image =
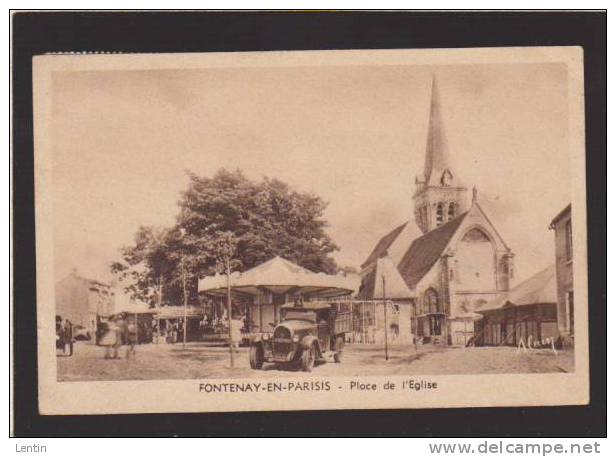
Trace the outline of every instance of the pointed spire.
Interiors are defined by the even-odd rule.
[[[430,113],[427,139],[425,163],[424,174],[426,184],[438,184],[444,171],[449,168],[448,151],[446,136],[443,124],[436,76],[433,75],[432,80]]]

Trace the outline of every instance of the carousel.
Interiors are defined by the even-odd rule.
[[[269,331],[280,321],[280,307],[286,303],[293,303],[299,300],[306,301],[333,301],[350,299],[359,287],[359,278],[355,275],[330,275],[323,273],[315,273],[280,257],[275,257],[245,272],[234,272],[228,277],[234,311],[244,316],[245,331],[250,333]],[[227,275],[218,275],[202,278],[199,282],[198,289],[200,293],[216,301],[226,300],[227,292]]]

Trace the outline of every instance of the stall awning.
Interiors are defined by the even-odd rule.
[[[184,317],[184,306],[165,306],[154,309],[156,319],[176,319]],[[202,307],[187,306],[186,313],[187,317],[194,317],[203,318],[205,313]]]
[[[142,301],[131,298],[128,294],[118,291],[116,295],[113,314],[127,313],[130,314],[153,314],[157,312],[146,303]]]
[[[481,313],[509,306],[520,306],[539,303],[557,303],[556,270],[554,264],[529,278],[499,297],[487,303],[475,311]]]
[[[354,275],[343,276],[339,275],[330,275],[323,273],[315,273],[280,257],[275,257],[243,273],[235,272],[230,275],[230,284],[234,293],[241,293],[251,295],[259,295],[264,293],[283,294],[295,294],[323,298],[328,298],[346,295],[354,293],[359,285],[359,278]],[[226,295],[227,280],[226,275],[218,275],[202,278],[199,282],[198,291],[214,295]]]

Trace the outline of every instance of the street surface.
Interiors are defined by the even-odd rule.
[[[235,368],[230,368],[228,347],[202,343],[189,343],[184,350],[181,344],[149,344],[137,346],[135,358],[125,359],[126,346],[121,348],[119,360],[104,360],[104,349],[85,342],[75,344],[75,353],[73,357],[57,356],[59,381],[194,379],[221,378],[256,378],[286,376],[352,376],[421,374],[425,375],[571,372],[574,368],[573,352],[560,350],[556,356],[551,350],[535,350],[525,353],[510,347],[485,347],[469,348],[420,346],[417,352],[411,344],[389,348],[389,361],[385,360],[384,347],[377,345],[350,344],[345,347],[342,363],[338,364],[331,362],[321,363],[315,366],[312,373],[306,373],[292,369],[283,369],[267,363],[263,370],[249,369],[248,348],[239,348],[235,354]]]

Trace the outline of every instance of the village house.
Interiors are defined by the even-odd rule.
[[[550,229],[554,230],[555,238],[556,283],[558,326],[562,341],[565,346],[572,346],[574,337],[574,301],[573,278],[573,241],[571,215],[571,206],[569,203],[551,222]]]
[[[85,278],[79,275],[75,268],[70,274],[56,283],[55,290],[56,315],[69,320],[72,324],[81,326],[87,330],[91,336],[95,335],[102,320],[106,320],[115,310],[115,293],[110,284],[105,283],[97,280]]]
[[[362,299],[382,299],[375,287],[384,278],[386,284],[396,284],[398,275],[407,286],[407,297],[398,297],[401,307],[407,307],[408,322],[400,324],[400,328],[408,327],[426,343],[464,345],[474,336],[474,321],[481,317],[474,311],[509,290],[514,271],[513,264],[514,255],[479,204],[477,191],[474,187],[469,205],[468,188],[450,165],[449,151],[438,92],[437,81],[433,78],[424,172],[415,180],[416,188],[413,195],[414,209],[413,217],[381,238],[362,266],[362,283],[359,294]],[[389,257],[396,268],[379,278],[376,272],[381,258]]]

